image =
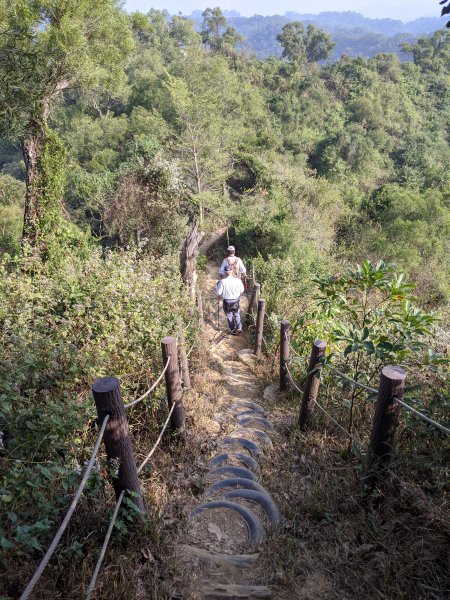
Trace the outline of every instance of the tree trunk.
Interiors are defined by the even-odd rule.
[[[22,139],[21,146],[25,164],[26,174],[26,189],[24,215],[24,221],[22,239],[22,248],[24,252],[27,246],[36,247],[38,240],[39,198],[38,179],[39,172],[38,168],[41,149],[45,141],[45,133],[43,127],[36,127]]]
[[[196,270],[196,265],[198,253],[198,247],[203,235],[198,231],[196,218],[194,219],[191,225],[190,231],[184,242],[183,246],[180,253],[180,272],[183,280],[189,287],[190,294],[192,302],[195,302],[196,284],[197,277]]]

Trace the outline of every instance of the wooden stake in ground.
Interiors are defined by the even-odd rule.
[[[246,319],[247,325],[251,320],[251,316],[253,309],[256,304],[260,291],[260,285],[259,283],[255,283],[253,287],[252,293],[249,301],[247,310]]]
[[[280,324],[280,368],[279,372],[280,382],[280,391],[284,392],[285,391],[289,390],[290,385],[287,364],[289,359],[290,345],[290,325],[288,321],[282,320]]]
[[[368,462],[365,480],[365,489],[369,494],[385,473],[392,459],[393,453],[395,432],[398,426],[401,407],[397,400],[403,398],[406,374],[404,370],[395,366],[385,366],[381,373],[377,399],[368,454]]]
[[[144,505],[140,487],[128,424],[121,392],[119,380],[113,377],[106,377],[97,380],[92,387],[93,393],[100,425],[108,414],[109,418],[103,438],[107,456],[110,463],[116,471],[112,478],[116,499],[124,489],[134,493],[132,500],[143,512]]]
[[[178,318],[177,322],[178,324],[178,335],[179,343],[178,343],[180,354],[180,359],[182,375],[183,389],[187,390],[191,389],[191,384],[189,370],[189,364],[185,346],[185,342],[183,326],[181,318]]]
[[[261,355],[263,336],[264,321],[265,313],[265,300],[262,299],[258,301],[258,307],[256,325],[255,349],[255,353],[258,357]]]
[[[313,344],[308,367],[308,373],[304,388],[300,413],[299,420],[300,429],[304,430],[307,426],[309,420],[314,411],[316,401],[320,384],[321,364],[321,359],[325,357],[326,347],[326,342],[317,339]]]
[[[171,418],[171,424],[173,429],[180,433],[184,433],[185,429],[185,411],[183,403],[183,395],[181,385],[177,352],[177,343],[175,338],[171,336],[163,337],[161,342],[163,365],[165,366],[170,356],[170,362],[165,373],[166,390],[169,410],[175,405]]]

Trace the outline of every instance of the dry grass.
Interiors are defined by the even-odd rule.
[[[288,396],[272,405],[272,419],[276,422],[279,435],[272,459],[272,473],[269,486],[285,517],[283,529],[269,541],[261,573],[273,571],[278,575],[270,581],[276,599],[324,599],[443,600],[449,598],[450,516],[446,486],[448,482],[448,454],[442,441],[434,437],[416,435],[406,428],[399,431],[397,455],[387,478],[375,495],[367,500],[363,496],[361,481],[364,457],[347,456],[347,440],[321,415],[316,415],[308,432],[303,434],[297,430],[298,397]],[[366,415],[362,409],[358,420],[362,439],[367,440]],[[332,414],[344,420],[345,412]]]

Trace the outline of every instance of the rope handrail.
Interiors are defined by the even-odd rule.
[[[327,363],[324,363],[323,366],[328,369],[336,373],[338,376],[347,381],[356,387],[363,389],[371,393],[378,393],[377,389],[370,386],[366,385],[347,376],[338,370]]]
[[[360,442],[347,430],[330,414],[326,411],[324,407],[316,400],[314,400],[315,405],[337,426],[340,430],[360,448]]]
[[[285,363],[285,366],[289,377],[292,383],[296,389],[300,394],[303,394],[303,390],[300,389],[295,382],[292,375],[290,371],[287,363]]]
[[[300,355],[293,347],[290,343],[289,346],[289,348],[291,352],[299,358],[303,360],[304,359],[308,359],[309,357],[309,355],[305,356]]]
[[[441,424],[428,417],[415,409],[398,398],[396,398],[396,401],[407,410],[411,412],[417,416],[422,420],[424,420],[444,433],[450,436],[450,430]]]
[[[173,412],[176,405],[177,404],[173,403],[165,422],[157,439],[154,445],[149,453],[142,463],[139,466],[137,470],[138,474],[142,471],[143,468],[147,463],[157,448],[167,427]]]
[[[347,437],[348,437],[356,444],[360,447],[360,444],[356,438],[347,430],[331,415],[314,399],[314,402],[318,407],[337,427],[344,432]],[[296,389],[299,393],[303,394],[303,391],[299,388],[295,382],[287,364],[286,365],[287,372],[292,383]]]
[[[450,436],[450,429],[446,428],[446,427],[420,412],[401,400],[396,398],[397,402],[407,410],[411,412],[417,416],[417,417],[435,427],[444,433]],[[360,388],[365,390],[371,393],[378,393],[378,389],[366,385],[359,382],[347,376],[327,363],[324,363],[324,366],[334,372],[340,377],[348,381],[353,385]]]
[[[20,600],[27,600],[35,587],[52,556],[71,518],[85,487],[94,464],[109,418],[109,415],[106,415],[103,421],[91,456],[82,479],[72,501],[60,526],[52,541],[34,574],[20,597]]]
[[[89,600],[94,589],[98,575],[100,571],[106,552],[113,530],[119,511],[122,502],[125,494],[126,490],[122,490],[117,500],[113,514],[109,524],[108,528],[96,565],[85,595],[86,600]]]
[[[119,511],[122,502],[126,491],[123,489],[117,500],[113,514],[111,518],[107,532],[92,576],[85,595],[85,599],[89,600],[94,589],[106,552]],[[173,403],[165,422],[157,439],[150,452],[149,453],[139,466],[137,470],[138,474],[139,474],[155,452],[160,442],[167,427],[175,407],[175,403]]]
[[[162,379],[166,372],[170,362],[171,357],[169,356],[163,369],[156,381],[152,385],[143,395],[133,401],[129,403],[124,405],[125,410],[130,408],[146,398],[155,389]]]
[[[196,339],[192,344],[190,348],[186,354],[187,359],[188,358],[193,350],[196,344],[196,340],[197,341]]]

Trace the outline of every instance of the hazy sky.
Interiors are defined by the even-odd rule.
[[[184,14],[189,14],[195,9],[202,9],[219,5],[223,9],[234,9],[245,15],[261,14],[265,15],[282,14],[288,11],[294,11],[302,13],[316,13],[329,10],[341,11],[350,10],[357,11],[369,17],[382,18],[380,17],[398,18],[404,21],[408,21],[423,16],[439,16],[440,8],[438,0],[370,0],[317,0],[313,2],[306,0],[247,0],[243,1],[235,0],[126,0],[126,6],[128,10],[137,10],[145,12],[150,8],[166,9],[172,14],[180,11]]]

